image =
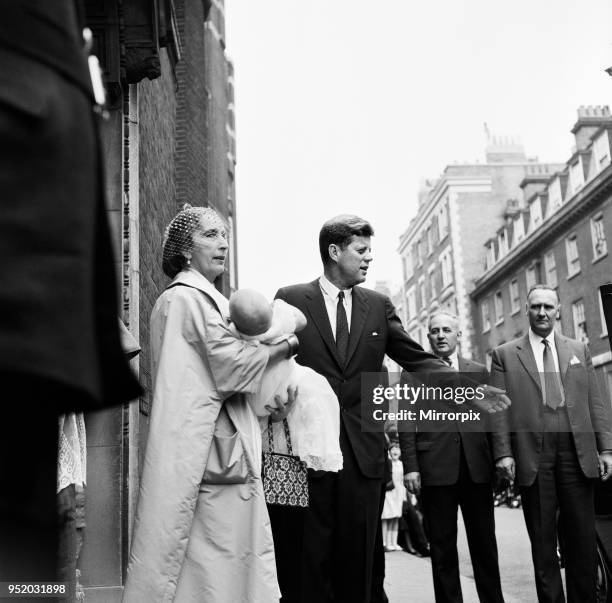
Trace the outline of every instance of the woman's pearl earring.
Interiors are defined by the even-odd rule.
[[[191,263],[191,259],[189,258],[187,258],[186,263],[187,267],[190,267]]]

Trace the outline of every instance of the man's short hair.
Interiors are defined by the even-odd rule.
[[[335,217],[325,222],[320,231],[319,236],[319,246],[321,258],[324,265],[328,264],[330,260],[329,253],[329,246],[333,244],[337,245],[341,248],[345,248],[350,242],[353,236],[363,236],[370,237],[374,235],[374,231],[369,222],[355,215],[343,214]]]
[[[557,297],[557,301],[560,302],[559,295],[557,289],[553,287],[546,284],[540,283],[536,283],[530,287],[527,293],[527,299],[528,301],[532,292],[536,290],[546,290],[553,291]]]
[[[434,318],[442,315],[447,316],[454,320],[457,325],[457,329],[459,326],[459,321],[458,316],[453,313],[449,311],[443,310],[439,310],[434,312],[429,316],[427,330],[429,331],[431,328],[431,323]]]

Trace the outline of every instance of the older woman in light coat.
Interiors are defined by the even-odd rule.
[[[228,302],[214,287],[213,282],[223,271],[228,249],[223,222],[212,209],[186,206],[168,226],[164,243],[163,270],[174,279],[156,302],[151,319],[151,343],[154,387],[153,404],[127,578],[123,601],[128,603],[200,601],[207,603],[270,603],[279,600],[272,535],[260,477],[261,442],[258,421],[241,394],[256,392],[266,365],[293,352],[292,340],[268,346],[236,339],[227,328]],[[278,405],[291,404],[295,392],[288,392],[287,400],[277,400]]]

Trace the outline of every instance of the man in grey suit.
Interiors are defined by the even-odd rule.
[[[565,601],[556,550],[557,540],[557,510],[560,510],[560,528],[565,540],[567,601],[585,603],[595,600],[596,564],[596,542],[593,491],[595,478],[607,479],[612,469],[612,434],[608,402],[601,397],[587,344],[563,336],[553,329],[559,316],[560,302],[556,290],[544,285],[536,285],[528,292],[526,310],[530,325],[529,334],[494,349],[490,382],[506,389],[513,402],[511,408],[500,417],[503,424],[502,436],[494,445],[496,464],[510,479],[515,477],[521,492],[526,526],[530,537],[538,598],[540,602],[561,602]]]
[[[400,431],[399,436],[405,473],[405,483],[410,491],[422,495],[422,503],[429,534],[435,597],[437,603],[456,603],[462,601],[457,544],[457,511],[461,506],[479,600],[488,603],[503,603],[496,541],[492,485],[494,466],[488,435],[480,425],[461,424],[457,419],[439,422],[435,431],[428,429],[420,431],[417,423],[414,430]],[[469,373],[472,381],[486,383],[489,377],[485,365],[458,356],[457,347],[461,334],[456,316],[447,312],[437,312],[429,318],[428,338],[433,352],[449,366],[462,373]]]

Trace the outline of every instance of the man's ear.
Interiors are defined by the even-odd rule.
[[[458,342],[461,339],[462,333],[460,330],[458,330],[456,335],[457,337]]]
[[[340,249],[339,245],[333,243],[331,244],[330,244],[328,248],[328,252],[329,258],[333,261],[337,263],[338,261]]]

